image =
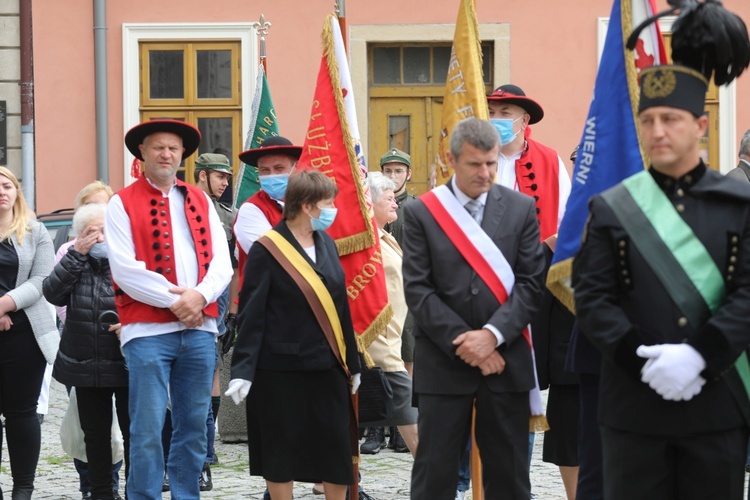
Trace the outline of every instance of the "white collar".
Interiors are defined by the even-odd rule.
[[[472,198],[467,195],[457,187],[456,180],[454,175],[451,180],[453,191],[456,197],[462,206],[465,206]],[[487,191],[475,199],[484,207],[486,205]]]

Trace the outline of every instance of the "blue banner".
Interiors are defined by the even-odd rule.
[[[629,0],[615,0],[611,13],[608,30],[595,84],[594,94],[579,146],[572,181],[572,189],[560,227],[552,266],[548,276],[548,288],[573,311],[574,307],[569,281],[572,259],[579,249],[582,234],[588,215],[588,203],[591,197],[615,185],[631,175],[643,170],[644,164],[638,139],[634,104],[630,98],[637,99],[638,91],[633,55],[625,52],[624,41],[631,30],[632,21],[628,18],[626,34],[624,30],[622,11],[631,18],[632,12]]]

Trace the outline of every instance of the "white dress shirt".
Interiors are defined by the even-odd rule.
[[[520,158],[523,150],[512,156],[506,158],[500,151],[498,162],[498,171],[496,179],[496,183],[516,191],[520,191],[516,177],[516,160]],[[558,205],[557,227],[559,227],[564,215],[568,198],[570,194],[572,186],[571,181],[562,159],[558,156],[558,182],[559,186],[558,191],[559,196]]]
[[[111,198],[106,214],[105,230],[109,251],[109,261],[113,279],[122,290],[137,301],[160,308],[168,308],[180,298],[179,294],[170,293],[169,289],[175,287],[193,288],[203,296],[208,304],[215,302],[230,282],[233,273],[224,230],[213,205],[205,194],[208,203],[209,219],[213,256],[203,280],[198,284],[198,265],[195,248],[185,212],[185,198],[175,184],[170,190],[168,195],[161,195],[169,200],[175,259],[174,263],[177,285],[173,284],[162,275],[147,269],[144,262],[136,258],[131,223],[118,194]],[[185,324],[179,321],[165,323],[152,323],[140,322],[122,326],[121,339],[123,345],[133,338],[153,336],[187,329]],[[218,330],[215,318],[206,318],[204,324],[198,329],[217,334]]]
[[[246,254],[248,253],[250,248],[255,241],[266,232],[272,228],[266,216],[258,206],[252,203],[243,203],[238,212],[236,220],[233,228],[235,233],[237,242]],[[283,208],[283,201],[273,200],[276,201]]]

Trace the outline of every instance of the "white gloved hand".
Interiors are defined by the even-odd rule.
[[[636,352],[638,356],[648,359],[643,369],[641,380],[647,384],[666,400],[682,400],[682,393],[691,386],[685,395],[695,391],[693,385],[706,365],[705,361],[699,353],[690,345],[683,343],[681,344],[664,344],[649,346],[640,345]],[[702,385],[698,386],[698,391],[690,395],[690,399],[699,392]]]
[[[699,394],[706,382],[705,378],[698,376],[693,382],[689,383],[687,387],[676,396],[675,400],[688,401]]]
[[[246,397],[251,387],[252,383],[251,381],[243,379],[233,379],[229,381],[229,382],[227,391],[223,394],[232,398],[236,405],[239,405]]]
[[[362,374],[358,373],[351,376],[351,393],[352,395],[356,394],[357,391],[361,383],[361,375]]]

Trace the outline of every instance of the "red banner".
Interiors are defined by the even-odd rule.
[[[328,232],[335,239],[346,278],[347,292],[359,349],[362,353],[376,336],[385,329],[393,314],[388,299],[380,246],[372,213],[370,197],[363,183],[366,171],[357,131],[350,77],[339,26],[335,16],[331,15],[326,19],[322,35],[324,51],[316,86],[309,125],[298,165],[299,169],[316,169],[333,179],[339,189],[334,203],[338,209],[336,220]]]

